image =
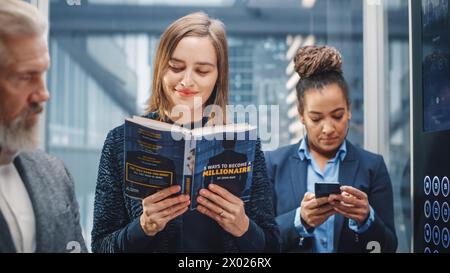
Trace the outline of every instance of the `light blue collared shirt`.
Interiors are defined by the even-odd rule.
[[[347,153],[346,140],[341,144],[335,157],[327,162],[323,173],[320,168],[311,155],[308,148],[306,137],[301,141],[298,153],[301,160],[308,159],[307,176],[307,191],[313,193],[314,193],[314,184],[317,182],[337,182],[338,184],[340,162],[344,160]],[[297,208],[297,209],[294,221],[294,225],[301,237],[313,237],[313,252],[320,253],[330,253],[335,252],[334,245],[334,226],[335,216],[333,215],[326,220],[322,225],[313,229],[307,229],[304,227],[300,218],[301,207]],[[374,219],[374,213],[371,207],[368,219],[360,228],[355,221],[351,219],[349,221],[349,228],[358,233],[363,233],[369,228]]]

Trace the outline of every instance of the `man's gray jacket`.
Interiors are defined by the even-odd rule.
[[[14,164],[20,175],[28,192],[34,211],[36,227],[36,252],[49,252],[53,253],[72,252],[87,252],[82,234],[79,219],[79,208],[75,197],[73,180],[64,165],[61,161],[41,151],[34,151],[32,152],[23,152],[14,160]],[[8,227],[2,214],[0,211],[0,252],[16,252]]]

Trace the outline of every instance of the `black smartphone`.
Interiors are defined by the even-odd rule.
[[[331,194],[340,194],[341,192],[340,188],[341,186],[339,183],[335,182],[321,182],[319,183],[315,183],[315,198],[318,198],[328,196]]]

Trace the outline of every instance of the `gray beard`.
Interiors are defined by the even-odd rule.
[[[7,148],[12,151],[23,151],[32,150],[38,147],[39,141],[39,127],[37,122],[30,127],[27,127],[26,120],[29,113],[25,112],[22,114],[13,121],[8,126],[0,122],[0,147]]]

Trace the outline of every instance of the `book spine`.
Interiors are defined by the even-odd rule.
[[[183,180],[181,193],[191,196],[191,191],[193,183],[194,172],[195,164],[195,147],[196,142],[192,135],[188,135],[185,139],[184,164],[183,162],[184,169],[183,167]]]

